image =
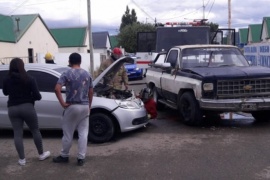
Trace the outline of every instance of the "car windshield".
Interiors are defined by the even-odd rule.
[[[237,48],[223,48],[225,47],[219,48],[214,48],[210,47],[212,48],[194,48],[184,49],[182,55],[182,66],[183,68],[204,67],[215,67],[234,66],[249,66],[248,62]]]

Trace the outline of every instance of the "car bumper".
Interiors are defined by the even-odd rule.
[[[118,120],[120,127],[121,132],[125,132],[133,130],[140,128],[144,126],[148,123],[149,120],[148,120],[146,111],[144,107],[143,107],[139,109],[129,109],[117,108],[113,113],[114,116],[118,118]]]
[[[256,98],[248,99],[242,98],[244,99],[229,99],[219,100],[205,99],[201,99],[199,103],[201,108],[207,110],[227,111],[237,112],[238,111],[251,111],[266,110],[270,110],[270,98]]]

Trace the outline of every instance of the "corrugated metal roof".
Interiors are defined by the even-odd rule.
[[[14,43],[18,42],[21,38],[27,31],[38,17],[41,21],[45,27],[48,31],[50,34],[50,32],[42,18],[41,18],[39,14],[28,14],[26,15],[16,15],[8,16],[0,15],[0,41],[5,42],[10,42]]]
[[[240,43],[247,44],[248,38],[248,28],[243,28],[239,29],[239,31]]]
[[[31,14],[27,15],[12,15],[11,17],[13,21],[13,31],[15,35],[16,41],[19,41],[20,39],[28,29],[33,23],[35,20],[35,19],[39,17],[39,15],[37,14]]]
[[[261,42],[260,36],[261,37],[262,24],[252,24],[250,25],[249,26],[249,30],[251,34],[252,40],[251,38],[252,42],[252,43],[259,42]]]
[[[64,28],[50,29],[51,32],[54,37],[58,43],[59,47],[85,47],[85,43],[87,30],[86,27],[78,27],[76,28]]]
[[[2,15],[0,13],[0,41],[5,42],[13,42],[14,44],[15,40],[15,36],[13,30],[13,25],[12,18],[8,16]]]

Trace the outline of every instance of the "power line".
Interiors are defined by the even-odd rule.
[[[139,9],[151,19],[154,20],[154,18],[153,18],[145,11],[133,0],[131,0],[129,1],[136,5]]]
[[[30,4],[24,5],[27,6],[33,6],[43,4],[54,3],[55,2],[68,1],[66,0],[57,0],[53,1],[49,1],[37,3]]]
[[[16,11],[18,9],[22,7],[28,0],[26,0],[22,2],[19,6],[14,9],[9,13],[7,13],[9,14],[1,19],[0,18],[0,22],[1,22],[6,18]]]
[[[194,11],[184,14],[180,16],[170,18],[164,19],[158,19],[163,21],[164,20],[169,20],[174,19],[185,16],[191,14],[198,12],[198,10],[199,10],[203,7],[201,7],[199,8]]]
[[[8,16],[10,15],[18,9],[22,7],[28,0],[23,1],[17,8],[16,8],[9,13]]]
[[[210,13],[215,2],[215,0],[214,0],[211,6],[207,16],[208,18],[209,13]]]

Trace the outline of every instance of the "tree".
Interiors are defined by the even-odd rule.
[[[206,23],[206,25],[210,26],[210,31],[213,32],[217,31],[219,27],[220,26],[216,23],[210,22],[211,23]]]
[[[139,23],[133,23],[129,25],[126,25],[120,32],[117,38],[119,47],[121,45],[125,50],[126,52],[135,53],[137,49],[137,33],[140,32],[155,32],[156,30],[154,25],[150,24],[144,24],[137,22]]]
[[[133,23],[137,23],[137,17],[136,13],[134,9],[131,10],[131,14],[130,15],[130,10],[128,6],[127,5],[125,13],[122,17],[122,21],[120,27],[120,32],[125,26],[130,25]]]

